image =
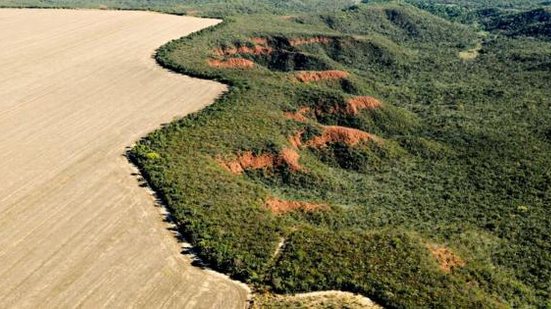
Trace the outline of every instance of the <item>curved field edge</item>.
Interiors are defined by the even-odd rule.
[[[2,50],[2,76],[8,79],[2,85],[2,143],[17,157],[5,152],[0,170],[16,174],[0,186],[2,222],[2,268],[3,278],[0,290],[0,302],[5,306],[17,307],[38,304],[53,307],[61,307],[76,304],[97,306],[108,303],[113,306],[157,304],[167,306],[187,306],[204,297],[204,305],[243,307],[247,297],[245,290],[229,280],[191,266],[158,210],[153,207],[154,201],[129,175],[135,172],[121,156],[121,150],[176,115],[181,115],[212,101],[227,88],[220,84],[172,74],[155,63],[151,57],[154,50],[168,41],[209,25],[211,21],[149,13],[47,10],[0,10],[2,23],[11,25],[2,29],[1,34],[6,44]],[[213,290],[204,289],[208,284]]]
[[[277,30],[249,30],[243,34],[236,34],[247,28],[247,22],[237,19],[163,46],[157,53],[157,62],[171,70],[193,76],[221,81],[230,85],[230,91],[211,106],[199,113],[173,123],[142,140],[131,152],[131,158],[177,219],[183,231],[203,259],[218,270],[228,273],[235,278],[280,292],[294,292],[335,289],[361,293],[391,307],[434,305],[441,306],[486,306],[495,307],[536,302],[533,290],[505,268],[496,271],[489,251],[500,246],[500,240],[473,224],[462,235],[473,239],[455,242],[463,256],[468,256],[467,264],[459,261],[451,273],[442,271],[438,264],[438,252],[445,252],[427,242],[444,242],[446,238],[438,234],[432,240],[423,229],[408,229],[407,223],[392,230],[381,225],[366,232],[355,229],[349,209],[333,205],[329,212],[291,214],[287,216],[276,216],[265,207],[270,195],[286,198],[323,200],[324,193],[316,190],[337,191],[343,189],[340,169],[321,167],[317,158],[332,166],[340,164],[333,153],[319,153],[315,151],[301,151],[302,161],[313,173],[297,174],[285,168],[258,172],[247,170],[245,175],[237,176],[225,171],[219,161],[234,159],[236,154],[247,152],[260,156],[266,153],[276,155],[289,145],[287,137],[302,126],[281,116],[287,110],[300,107],[295,91],[318,94],[319,88],[289,83],[289,73],[263,69],[270,66],[266,59],[255,57],[247,58],[263,65],[250,71],[208,68],[207,61],[215,48],[255,35],[278,39],[291,36],[341,35],[321,27],[304,30],[285,28],[284,22],[264,16],[260,20],[270,22]],[[379,154],[347,153],[352,158],[370,156],[377,163],[395,163],[393,158],[407,157],[402,150],[415,151],[426,160],[439,161],[456,156],[453,149],[439,141],[415,137],[385,150],[386,159]],[[419,132],[418,119],[407,112],[390,107],[388,117],[402,123],[396,127],[381,126],[377,129],[391,141],[401,131]],[[326,85],[328,89],[338,89],[350,95],[364,95],[378,92],[371,86],[363,86],[354,74],[349,85]],[[391,61],[406,62],[415,58],[414,54],[399,50],[389,42],[376,36],[375,44],[393,56]],[[448,56],[456,60],[460,46]],[[317,119],[328,122],[351,121],[339,119]],[[276,252],[281,237],[285,238],[284,246]],[[348,68],[329,61],[331,65],[342,70]],[[358,165],[350,168],[368,168],[359,161]],[[314,123],[311,129],[314,135],[319,126]],[[315,192],[301,196],[302,189]],[[443,229],[441,233],[449,235],[453,231]],[[476,252],[467,252],[470,245]],[[324,196],[329,200],[335,201],[332,196]],[[487,247],[481,249],[475,242]]]

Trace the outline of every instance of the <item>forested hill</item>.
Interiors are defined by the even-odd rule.
[[[234,16],[217,28],[166,45],[158,52],[158,62],[175,71],[230,83],[233,91],[209,108],[152,134],[132,150],[132,157],[181,222],[183,230],[206,261],[218,269],[246,281],[259,289],[282,293],[337,289],[361,293],[388,307],[472,307],[545,306],[549,302],[550,258],[551,150],[550,42],[522,36],[506,36],[497,31],[489,35],[476,25],[454,23],[401,1],[352,5],[346,9],[310,14]]]
[[[547,7],[551,7],[551,1],[529,0],[489,0],[485,1],[463,0],[447,1],[449,0],[403,0],[406,2],[438,16],[458,22],[470,24],[485,23],[488,17],[496,19],[503,16],[513,15],[532,10],[538,10]],[[379,0],[363,0],[366,2],[373,2]]]
[[[485,28],[490,31],[497,31],[505,35],[518,37],[521,36],[526,36],[551,40],[551,7],[547,8],[541,8],[520,12],[506,14],[495,13],[484,16],[483,20]]]

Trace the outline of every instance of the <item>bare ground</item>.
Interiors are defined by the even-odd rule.
[[[139,187],[133,169],[123,156],[126,147],[161,124],[206,106],[226,89],[223,85],[170,73],[157,66],[152,58],[153,51],[167,41],[215,24],[219,21],[141,12],[43,10],[9,10],[0,10],[0,173],[0,308],[133,307],[166,307],[243,308],[248,296],[247,288],[218,274],[191,266],[191,258],[181,254],[182,246],[168,230],[160,208],[154,206],[154,200],[147,190]]]
[[[321,292],[316,292],[297,294],[293,295],[261,294],[256,295],[251,309],[278,308],[338,308],[361,309],[381,309],[383,308],[369,299],[360,295],[347,292],[337,291],[319,291]]]

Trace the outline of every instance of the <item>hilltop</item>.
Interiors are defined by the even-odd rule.
[[[503,14],[503,13],[492,14],[484,18],[485,27],[491,31],[497,31],[505,35],[517,37],[522,36],[534,37],[538,38],[551,39],[551,8],[540,8],[518,13]]]

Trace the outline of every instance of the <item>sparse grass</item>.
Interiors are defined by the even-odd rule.
[[[465,51],[463,51],[459,52],[459,58],[463,60],[468,61],[476,59],[479,55],[479,53],[482,48],[482,43],[479,42],[478,41],[474,47]]]

